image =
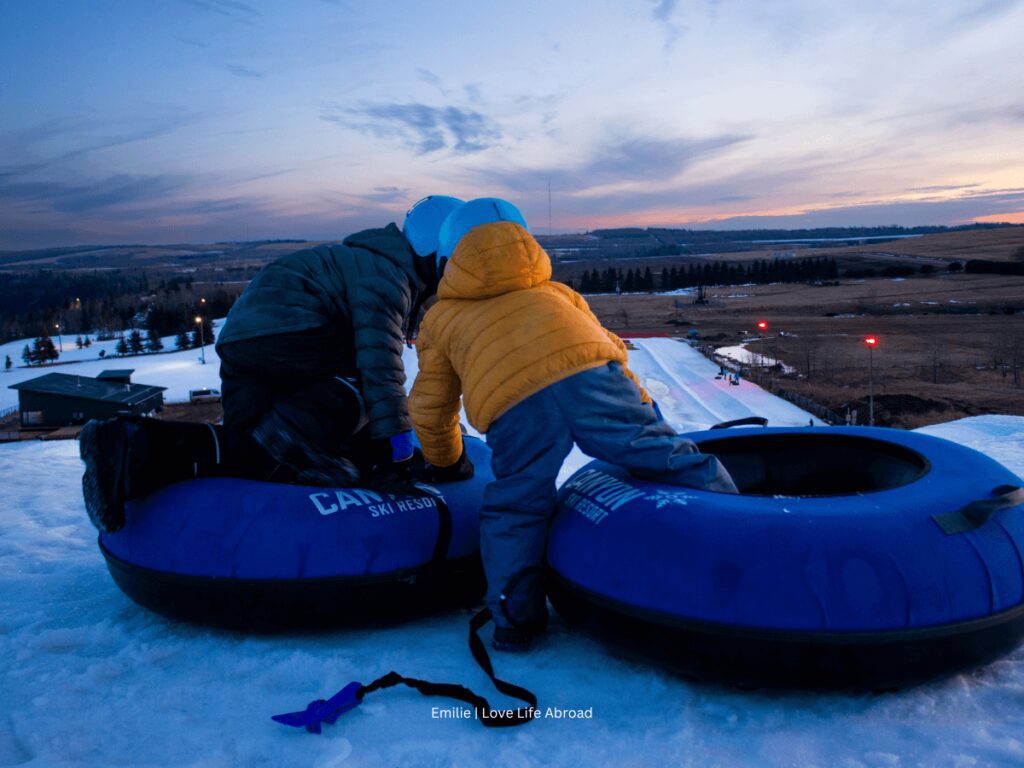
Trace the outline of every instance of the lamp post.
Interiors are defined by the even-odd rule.
[[[769,325],[767,321],[762,320],[757,323],[757,327],[760,332],[760,358],[761,356],[760,366],[763,372],[766,366],[765,362],[764,337]]]
[[[873,351],[878,342],[878,338],[874,335],[865,337],[864,342],[867,346],[869,350],[869,425],[874,427],[874,407],[873,384]]]
[[[205,337],[204,333],[203,318],[197,314],[195,321],[199,328],[201,343],[201,364],[205,364]]]
[[[60,331],[60,324],[56,323],[54,327],[57,332],[59,349],[60,353],[63,353],[62,343],[62,339]]]

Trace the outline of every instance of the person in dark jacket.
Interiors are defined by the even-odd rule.
[[[353,234],[338,245],[318,247],[286,255],[261,270],[233,306],[218,338],[224,411],[224,426],[162,422],[154,419],[122,418],[87,423],[79,442],[84,465],[83,488],[88,514],[101,531],[115,531],[124,525],[124,502],[180,480],[203,476],[225,476],[340,487],[361,483],[388,487],[408,480],[413,462],[413,434],[406,401],[403,345],[413,332],[422,303],[437,289],[436,253],[439,227],[448,213],[463,202],[455,198],[434,195],[417,203],[407,214],[402,231],[394,224]]]

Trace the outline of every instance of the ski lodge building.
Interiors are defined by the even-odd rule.
[[[51,373],[8,387],[19,391],[19,407],[21,428],[43,428],[82,424],[91,419],[102,419],[120,415],[140,415],[158,410],[162,407],[165,387],[130,383],[132,369],[103,371],[96,378],[58,373]]]

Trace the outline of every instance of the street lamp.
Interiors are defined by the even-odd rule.
[[[764,340],[765,333],[768,329],[769,325],[767,321],[762,320],[757,323],[757,327],[760,332],[760,349],[761,365],[762,369],[765,367]]]
[[[867,346],[869,350],[869,425],[874,427],[874,407],[873,384],[873,351],[878,343],[878,338],[874,335],[865,337],[864,342]]]
[[[57,332],[58,337],[59,349],[60,353],[63,353],[61,333],[60,332],[60,324],[56,323],[54,327]]]
[[[205,364],[205,341],[203,319],[200,315],[195,316],[195,322],[199,327],[201,343],[201,364]]]

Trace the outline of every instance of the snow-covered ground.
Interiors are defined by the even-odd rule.
[[[219,387],[219,359],[214,348],[214,343],[224,321],[219,319],[213,321],[215,339],[207,341],[205,348],[205,365],[201,363],[201,350],[195,349],[122,357],[115,356],[117,340],[94,341],[90,348],[77,349],[74,336],[64,336],[62,340],[64,350],[57,361],[60,365],[24,367],[21,358],[23,347],[32,340],[20,340],[0,345],[0,366],[8,354],[16,367],[0,374],[0,411],[18,403],[18,394],[9,386],[49,373],[62,373],[72,375],[95,376],[106,369],[133,369],[132,382],[168,387],[164,395],[167,402],[187,401],[189,389]],[[162,338],[165,350],[175,350],[175,336]],[[99,358],[100,350],[105,352],[105,358]]]
[[[756,345],[758,340],[750,340],[738,345],[715,348],[715,354],[744,366],[757,367],[763,366],[770,367],[781,364],[783,372],[788,373],[794,372],[793,368],[767,355],[762,355],[758,346],[758,351],[748,349],[747,345]]]
[[[504,704],[471,659],[465,644],[467,613],[452,613],[395,627],[279,636],[249,636],[170,622],[139,608],[118,591],[107,573],[82,505],[75,442],[0,445],[0,477],[3,491],[0,523],[0,766],[500,766],[843,766],[1019,766],[1024,762],[1024,648],[982,670],[904,692],[875,695],[828,695],[752,692],[689,682],[608,650],[556,620],[544,644],[528,655],[495,657],[499,675],[534,689],[543,707],[593,708],[592,720],[541,719],[522,728],[493,732],[467,720],[432,718],[432,706],[448,704],[401,689],[379,693],[317,737],[270,722],[270,714],[302,708],[313,698],[332,694],[353,679],[366,682],[392,669],[413,676],[463,683]],[[746,382],[739,388],[714,382],[715,367],[681,343],[665,340],[642,340],[631,364],[659,399],[669,418],[686,430],[756,412],[779,424],[803,424],[809,416]],[[1024,475],[1024,417],[977,417],[924,430],[978,448]],[[585,460],[578,453],[567,461],[567,469]]]

